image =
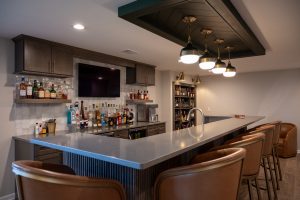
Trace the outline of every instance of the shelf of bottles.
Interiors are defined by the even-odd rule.
[[[174,105],[173,112],[173,129],[176,130],[182,129],[187,127],[190,126],[196,125],[196,118],[192,112],[191,121],[187,121],[187,117],[188,113],[191,108],[195,107],[196,103],[196,89],[195,85],[191,84],[181,83],[175,83],[177,82],[173,83],[173,107]]]
[[[41,77],[25,76],[16,76],[16,82],[15,103],[22,104],[50,104],[67,103],[71,103],[71,95],[72,87],[70,79],[56,78]]]
[[[129,104],[140,104],[151,103],[154,101],[150,99],[150,96],[148,90],[143,91],[141,90],[136,90],[138,91],[131,90],[128,95],[129,99],[126,100],[126,103]]]
[[[83,101],[76,101],[68,107],[67,116],[67,124],[76,126],[81,129],[88,128],[102,128],[100,129],[106,128],[113,127],[130,124],[134,123],[134,116],[133,109],[129,109],[126,105],[105,103],[88,104]]]

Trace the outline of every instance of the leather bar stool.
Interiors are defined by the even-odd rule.
[[[216,147],[217,149],[232,148],[238,148],[236,147],[245,148],[246,150],[246,156],[244,160],[242,175],[242,179],[247,181],[248,186],[249,196],[251,200],[253,199],[252,189],[252,185],[251,182],[255,182],[258,199],[258,200],[262,200],[260,190],[259,183],[257,180],[257,178],[259,174],[260,167],[260,163],[262,156],[263,147],[265,138],[265,134],[263,133],[254,133],[256,134],[246,135],[242,135],[235,138],[226,142],[224,145]]]
[[[276,121],[260,125],[254,128],[258,130],[263,127],[267,125],[273,125],[275,126],[274,130],[273,139],[273,147],[272,151],[273,163],[273,170],[275,171],[275,175],[277,187],[278,191],[280,189],[279,180],[282,180],[282,174],[279,157],[278,154],[279,139],[280,135],[281,125],[281,121]]]
[[[274,177],[273,172],[271,165],[271,159],[273,155],[273,138],[275,126],[273,125],[265,125],[263,126],[262,126],[258,129],[253,129],[249,132],[246,134],[253,134],[261,132],[265,134],[264,149],[263,147],[262,158],[262,163],[261,163],[264,170],[265,179],[267,192],[268,194],[268,199],[272,200],[271,191],[271,190],[269,182],[268,169],[269,171],[274,197],[274,199],[278,199],[277,195],[276,182]]]
[[[238,192],[243,163],[246,152],[244,148],[230,148],[228,149],[214,151],[199,155],[193,160],[191,165],[170,169],[163,172],[157,177],[154,190],[155,200],[181,200],[185,199],[192,200],[216,200],[225,199],[232,200],[238,198]]]
[[[16,176],[17,191],[19,200],[75,200],[99,199],[120,200],[125,200],[125,193],[121,184],[116,181],[104,179],[97,179],[81,176],[76,176],[72,169],[63,165],[47,164],[39,161],[15,161],[12,165],[12,170]]]

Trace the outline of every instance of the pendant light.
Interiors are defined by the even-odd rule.
[[[216,74],[222,74],[224,73],[226,69],[226,65],[221,59],[220,55],[220,51],[219,47],[223,42],[224,44],[224,40],[222,39],[216,39],[215,42],[217,43],[218,47],[218,57],[214,67],[212,70],[213,73]]]
[[[215,64],[216,60],[216,58],[208,52],[207,46],[206,39],[208,35],[212,33],[212,30],[210,29],[203,29],[202,28],[201,33],[204,34],[204,38],[205,46],[204,54],[199,60],[199,67],[204,70],[209,70],[213,68]]]
[[[199,53],[198,49],[194,46],[192,45],[191,38],[191,23],[193,23],[196,19],[196,17],[192,16],[186,16],[181,20],[188,25],[188,42],[186,46],[186,47],[183,48],[180,53],[180,59],[179,61],[185,64],[192,64],[196,63],[199,59]]]
[[[231,65],[230,56],[230,51],[231,49],[232,51],[233,47],[229,47],[229,46],[225,48],[228,50],[228,62],[225,72],[223,74],[224,77],[234,77],[236,74],[236,69],[235,67]]]

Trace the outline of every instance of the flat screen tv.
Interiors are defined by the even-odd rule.
[[[112,68],[103,67],[85,64],[79,63],[78,66],[78,96],[81,97],[120,97],[120,70]]]

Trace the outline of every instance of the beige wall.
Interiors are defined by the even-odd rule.
[[[13,42],[7,39],[0,38],[0,101],[0,139],[0,177],[0,197],[13,193],[14,193],[14,180],[13,176],[11,172],[11,163],[14,158],[14,150],[12,141],[12,137],[15,133],[14,114],[13,102],[14,80],[14,75],[12,74],[14,70],[14,46]]]
[[[265,116],[266,118],[258,123],[261,123],[276,120],[281,120],[287,122],[295,123],[300,129],[300,69],[294,70],[286,70],[266,72],[261,72],[238,74],[237,77],[229,79],[222,76],[209,76],[201,78],[202,82],[197,91],[197,106],[204,110],[205,114],[228,115],[234,114],[257,115]],[[298,136],[298,148],[300,151],[300,136]]]

